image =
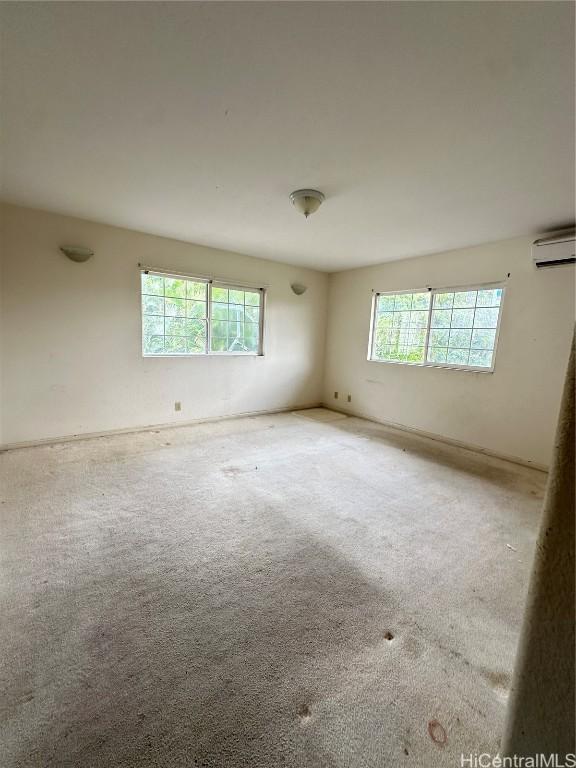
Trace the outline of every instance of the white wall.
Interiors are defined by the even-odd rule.
[[[3,205],[3,275],[1,305],[2,383],[2,442],[6,444],[60,436],[199,419],[319,403],[321,399],[326,309],[327,276],[318,272],[39,211]],[[259,357],[142,358],[141,351],[141,326],[138,263],[268,285],[265,325],[265,356]],[[84,264],[72,263],[59,252],[59,244],[91,246],[96,255]],[[296,281],[308,285],[308,291],[299,298],[292,293],[289,283]],[[174,412],[174,401],[182,401],[182,412]]]
[[[4,406],[3,395],[4,363],[2,346],[3,342],[3,335],[2,331],[3,325],[2,305],[3,295],[3,280],[4,258],[5,243],[4,230],[4,219],[2,207],[0,205],[0,447],[3,443],[3,408]]]
[[[329,294],[329,312],[324,400],[327,404],[377,420],[398,424],[541,465],[549,463],[574,321],[574,267],[535,271],[531,261],[530,238],[522,238],[338,273],[331,276]],[[509,273],[494,373],[480,373],[367,361],[372,291],[394,291],[428,286],[439,287],[501,281]],[[345,403],[348,392],[353,396],[351,404]],[[333,391],[339,391],[340,399],[334,400]]]
[[[328,276],[314,271],[30,209],[1,205],[3,234],[0,240],[0,444],[168,423],[323,403],[378,420],[394,423],[542,465],[549,461],[574,319],[574,267],[536,271],[531,262],[529,237],[343,272]],[[470,284],[503,280],[509,274],[494,374],[368,362],[367,355],[372,289],[383,291]],[[141,331],[138,263],[269,285],[266,318],[266,353],[264,357],[142,358]],[[57,249],[63,242],[93,247],[96,256],[85,264],[70,263]],[[297,298],[289,287],[294,280],[308,285],[308,292]],[[325,320],[328,313],[328,333],[324,368]],[[182,412],[174,412],[174,401],[182,401]]]

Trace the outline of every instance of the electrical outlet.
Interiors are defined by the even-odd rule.
[[[338,399],[339,395],[338,391],[335,391],[334,394],[334,399]]]
[[[352,400],[351,394],[348,394],[347,397],[347,401],[349,404]]]
[[[177,411],[177,412],[182,410],[182,406],[180,401],[176,401],[174,404],[174,410]]]

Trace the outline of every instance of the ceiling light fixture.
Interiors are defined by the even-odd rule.
[[[302,212],[307,219],[310,214],[316,212],[325,198],[324,194],[318,190],[310,189],[301,189],[295,191],[290,194],[290,200],[298,212]]]

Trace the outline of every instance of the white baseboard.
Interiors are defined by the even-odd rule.
[[[202,418],[198,419],[141,426],[100,431],[65,435],[11,443],[0,444],[0,452],[17,449],[74,441],[84,440],[109,436],[144,432],[152,430],[161,430],[229,420],[239,418],[289,412],[296,410],[306,410],[323,406],[319,401],[314,403],[293,405],[280,408],[255,411],[241,412],[222,416]]]
[[[481,454],[547,473],[549,471],[549,467],[545,465],[518,457],[497,452],[487,448],[467,443],[441,435],[424,431],[407,425],[375,418],[355,409],[347,409],[335,407],[324,403],[322,407],[348,416],[361,418],[381,425],[388,428],[439,442],[478,454]]]
[[[0,452],[17,449],[117,435],[144,432],[151,430],[161,430],[216,422],[238,418],[275,414],[321,407],[348,416],[361,418],[381,425],[391,429],[432,440],[475,453],[488,456],[548,473],[549,468],[545,465],[495,451],[402,424],[375,418],[355,409],[347,409],[335,407],[331,404],[316,402],[314,403],[286,406],[282,408],[243,412],[221,416],[157,424],[150,424],[142,426],[107,430],[95,432],[72,434],[4,444],[0,444]]]

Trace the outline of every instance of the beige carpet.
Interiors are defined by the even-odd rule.
[[[212,766],[236,768],[374,768],[384,766],[458,766],[461,752],[497,751],[545,481],[544,474],[389,430],[358,418],[332,418],[327,413],[273,415],[17,450],[0,455],[1,486],[0,647],[2,768],[18,766]]]

